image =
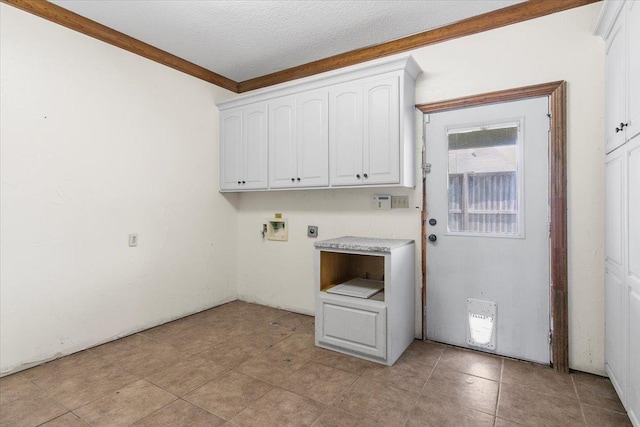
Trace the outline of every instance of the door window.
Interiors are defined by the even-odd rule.
[[[520,235],[522,221],[520,209],[521,191],[520,179],[518,171],[519,156],[520,122],[512,122],[461,129],[451,129],[447,131],[448,148],[448,232],[453,233],[511,236]]]

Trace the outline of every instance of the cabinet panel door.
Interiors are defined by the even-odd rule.
[[[267,177],[268,173],[267,166],[267,107],[265,103],[252,106],[244,109],[244,127],[243,162],[242,173],[245,183],[242,187],[244,189],[260,189],[267,188]]]
[[[629,365],[628,376],[628,392],[627,407],[630,418],[635,421],[635,425],[640,425],[640,284],[640,134],[627,143],[627,180],[628,184],[627,193],[628,253],[627,286],[629,303],[628,328],[629,345],[628,356]]]
[[[611,379],[622,402],[626,400],[626,344],[625,340],[626,332],[625,322],[626,317],[625,302],[626,292],[623,281],[617,275],[615,269],[611,269],[606,265],[605,272],[605,363]]]
[[[362,123],[362,84],[348,84],[337,86],[330,91],[329,107],[330,115],[329,129],[330,159],[330,185],[358,185],[362,183],[362,164],[363,146]]]
[[[288,96],[271,101],[270,105],[269,118],[269,184],[271,188],[279,188],[294,187],[298,185],[296,179],[298,176],[297,170],[296,109],[296,100],[295,96]]]
[[[628,68],[627,75],[628,82],[627,93],[627,100],[628,104],[627,117],[628,124],[626,138],[629,139],[640,133],[640,1],[636,1],[629,2],[627,13],[627,20],[626,24],[627,38],[627,49],[626,47]]]
[[[620,149],[606,156],[605,163],[605,260],[615,266],[621,269],[623,265],[624,243],[624,219],[623,215],[624,211],[623,203],[624,161],[624,152]]]
[[[626,170],[627,176],[627,186],[626,190],[627,198],[627,214],[628,236],[627,246],[628,254],[628,273],[627,278],[628,286],[632,288],[636,293],[640,294],[640,134],[626,144],[627,162]]]
[[[328,107],[327,102],[328,92],[323,90],[301,93],[297,99],[297,124],[298,172],[297,177],[301,178],[299,185],[304,187],[317,186],[325,186],[329,185],[328,140]]]
[[[629,383],[627,405],[628,416],[634,421],[634,425],[640,425],[640,293],[631,290],[629,297]]]
[[[234,109],[220,112],[220,157],[221,161],[220,178],[220,190],[236,190],[242,188],[241,182],[242,164],[241,159],[243,147],[243,114],[242,109]]]
[[[616,133],[616,128],[620,128],[620,123],[624,121],[626,117],[624,109],[625,89],[625,28],[619,20],[614,27],[608,40],[607,39],[605,66],[605,152],[607,153],[619,146],[624,142],[624,132],[620,131]]]
[[[338,347],[345,350],[382,358],[386,358],[386,307],[381,304],[374,304],[370,301],[365,300],[361,302],[354,298],[345,297],[343,298],[320,295],[319,299],[320,303],[318,316],[319,326],[317,337],[319,343]]]
[[[400,157],[399,77],[395,76],[379,81],[364,84],[364,136],[363,151],[365,184],[399,183]]]

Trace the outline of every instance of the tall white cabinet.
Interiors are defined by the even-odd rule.
[[[605,368],[633,424],[640,427],[640,1],[606,1],[596,30],[605,40],[605,133],[604,137],[605,155]]]

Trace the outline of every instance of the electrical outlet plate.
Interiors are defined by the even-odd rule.
[[[308,226],[307,235],[309,237],[316,238],[318,234],[318,227],[316,226],[310,225]]]
[[[132,247],[136,247],[138,242],[138,237],[137,233],[133,233],[129,235],[129,246]]]
[[[391,199],[391,208],[409,208],[409,196],[392,196]]]

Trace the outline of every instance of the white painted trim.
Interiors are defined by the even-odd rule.
[[[618,17],[622,10],[625,3],[624,1],[614,0],[605,0],[603,7],[597,21],[593,32],[605,40],[609,38],[609,36]]]

